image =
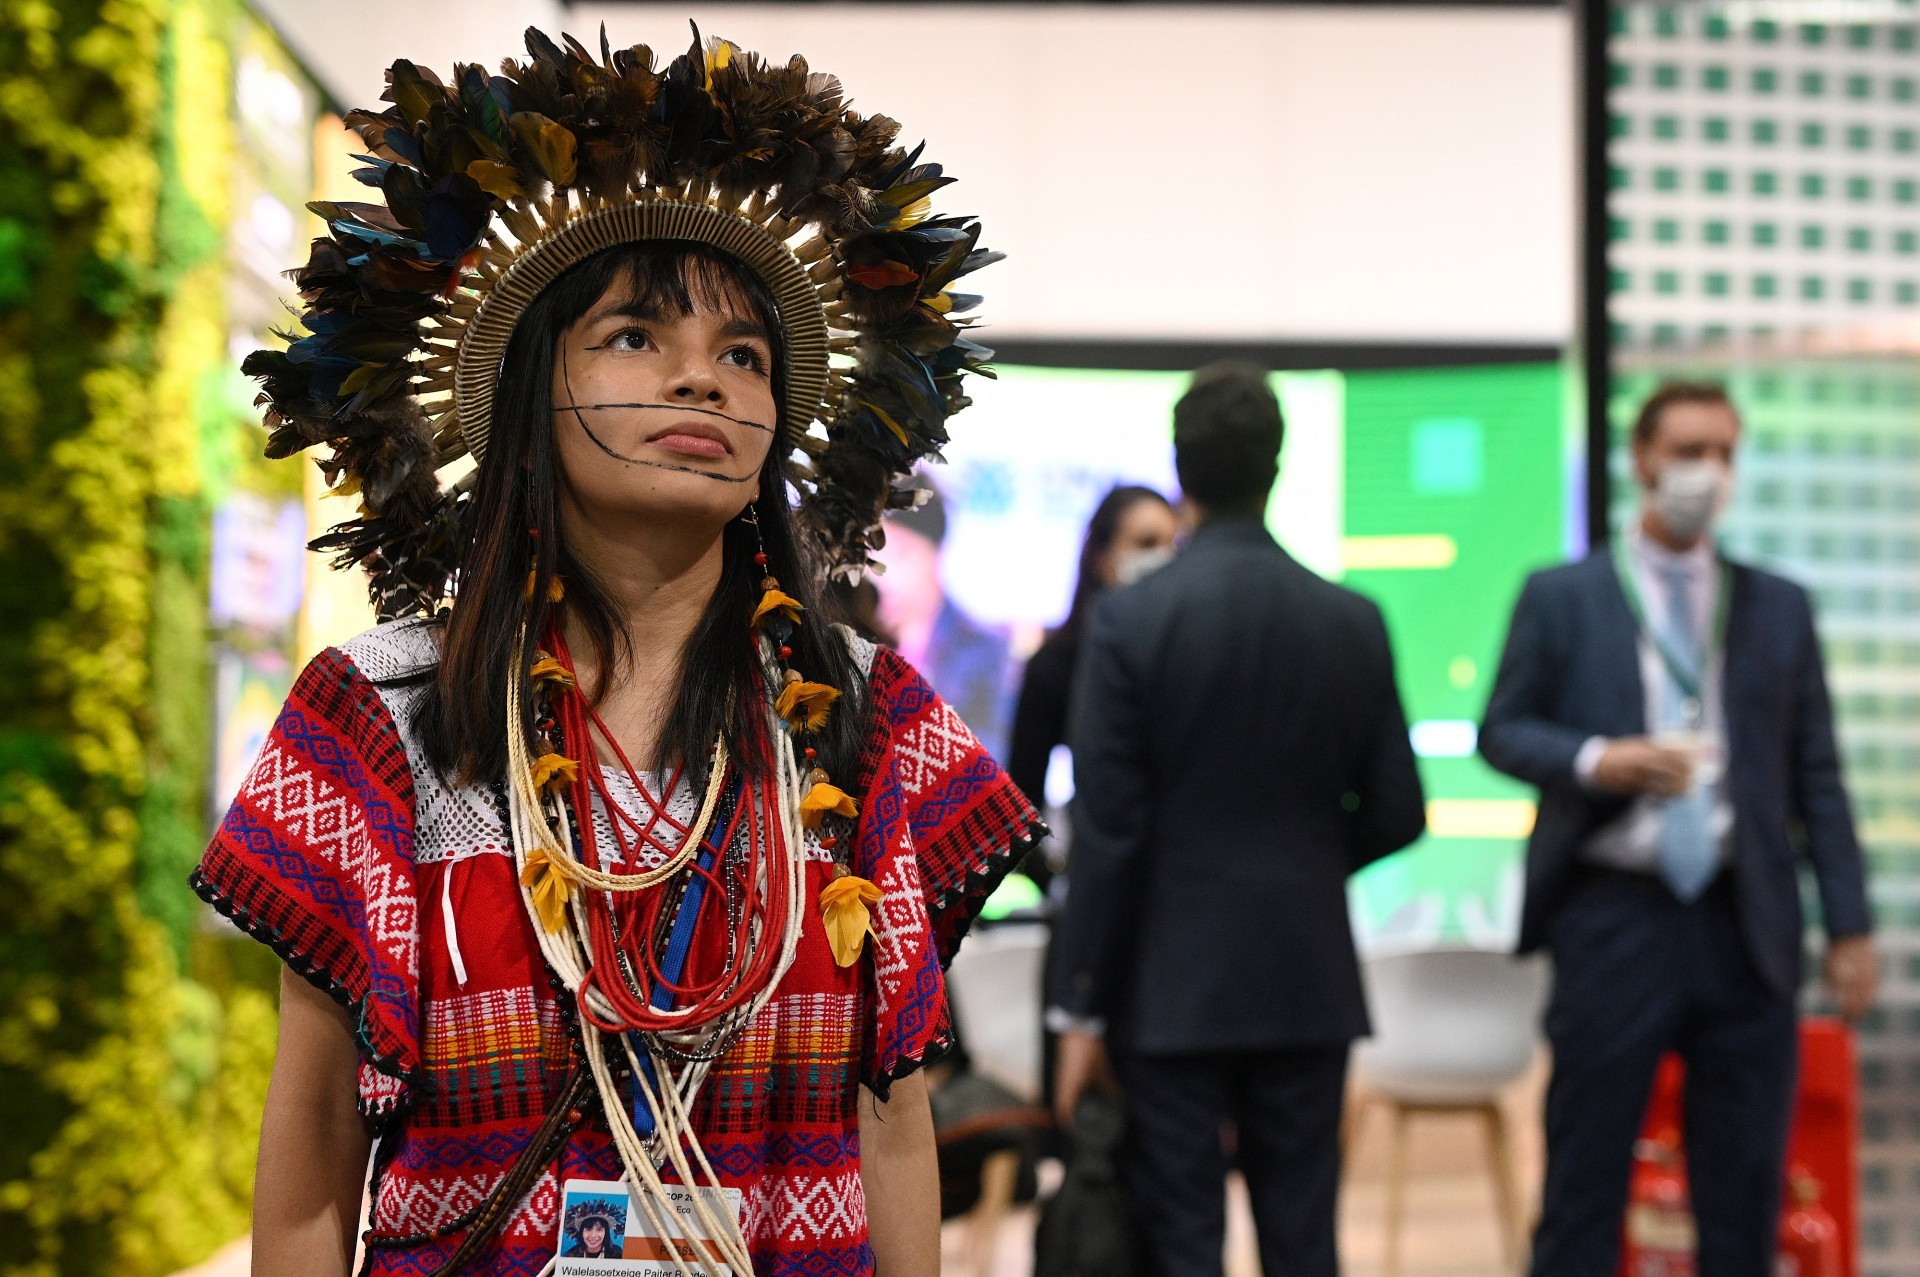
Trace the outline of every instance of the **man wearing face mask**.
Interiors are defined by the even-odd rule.
[[[1532,577],[1521,594],[1480,739],[1490,764],[1541,789],[1540,811],[1528,852],[1520,949],[1549,949],[1557,976],[1545,1023],[1555,1062],[1546,1107],[1547,1169],[1532,1269],[1536,1277],[1615,1274],[1634,1146],[1659,1058],[1671,1049],[1687,1064],[1686,1148],[1701,1277],[1743,1277],[1771,1271],[1796,1065],[1802,922],[1796,863],[1804,855],[1819,886],[1827,943],[1824,975],[1843,1014],[1854,1019],[1870,1004],[1877,976],[1862,858],[1844,790],[1811,603],[1797,585],[1718,556],[1711,533],[1730,496],[1740,418],[1718,386],[1675,382],[1648,398],[1634,426],[1633,453],[1643,510],[1609,550]]]

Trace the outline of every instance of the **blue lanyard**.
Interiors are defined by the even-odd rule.
[[[661,981],[656,986],[649,1002],[657,1010],[670,1009],[675,995],[669,986],[680,982],[705,896],[707,880],[703,873],[694,873],[669,931],[668,942],[660,962]],[[716,832],[723,831],[717,844],[710,838],[704,842],[696,861],[701,870],[710,871],[732,841],[743,783],[737,774],[718,810],[713,827]],[[644,1104],[643,1089],[636,1080],[631,1100],[631,1112],[634,1129],[643,1140],[654,1133],[654,1117]],[[646,1045],[638,1033],[632,1035],[635,1052],[648,1087],[658,1089],[659,1081]]]

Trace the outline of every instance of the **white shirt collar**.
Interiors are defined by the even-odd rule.
[[[1696,580],[1710,572],[1716,560],[1717,551],[1711,535],[1703,537],[1698,544],[1684,551],[1672,550],[1646,534],[1640,520],[1635,518],[1628,529],[1629,549],[1637,564],[1644,570],[1660,573],[1680,570]]]

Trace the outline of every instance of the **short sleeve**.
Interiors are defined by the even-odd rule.
[[[875,917],[875,1014],[871,1019],[862,1080],[884,1100],[893,1082],[943,1054],[953,1039],[942,974],[986,898],[1045,832],[1036,812],[963,722],[908,663],[883,648],[874,657],[870,682],[872,725],[863,772],[867,778],[855,851],[856,869],[883,892]]]
[[[379,693],[345,653],[329,648],[302,671],[259,756],[190,880],[197,894],[348,1010],[362,1054],[359,1084],[362,1111],[381,1119],[405,1108],[419,1059],[417,1029],[418,927],[413,867],[413,781],[400,733]]]

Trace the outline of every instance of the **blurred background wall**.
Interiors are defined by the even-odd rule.
[[[255,749],[248,724],[278,700],[295,654],[304,518],[298,470],[261,460],[256,410],[235,358],[285,322],[283,271],[302,242],[313,181],[311,136],[323,97],[262,19],[234,0],[129,0],[125,4],[11,3],[0,8],[0,617],[0,1194],[0,1272],[164,1274],[247,1227],[253,1156],[274,1038],[276,961],[212,932],[183,880],[206,842],[217,799]]]
[[[953,196],[984,221],[1009,256],[995,271],[993,331],[997,337],[1565,344],[1574,318],[1571,20],[1559,6],[777,4],[617,3],[482,5],[435,2],[394,5],[263,0],[261,5],[343,105],[376,103],[392,56],[443,66],[458,60],[490,64],[517,50],[527,23],[563,26],[590,44],[602,25],[615,46],[642,42],[669,58],[690,43],[688,23],[779,60],[797,52],[840,77],[853,101],[886,111],[966,183]],[[343,47],[339,30],[379,31],[377,48]]]
[[[1887,982],[1861,1031],[1861,1271],[1871,1275],[1920,1273],[1920,944],[1920,400],[1920,90],[1920,57],[1911,5],[1662,5],[1634,3],[1607,11],[1605,223],[1613,365],[1611,470],[1621,514],[1629,489],[1625,439],[1638,401],[1660,377],[1685,374],[1724,379],[1747,418],[1740,490],[1724,536],[1731,553],[1775,567],[1814,590],[1851,789],[1868,854]]]

